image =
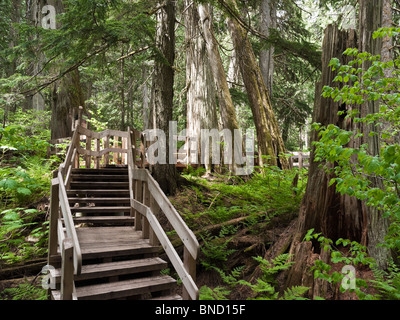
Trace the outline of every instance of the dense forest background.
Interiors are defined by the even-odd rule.
[[[52,173],[62,161],[63,154],[49,154],[57,139],[69,137],[80,106],[92,130],[135,128],[139,130],[158,128],[168,131],[168,121],[177,121],[179,131],[186,129],[189,135],[197,135],[200,128],[255,129],[258,169],[250,178],[235,177],[229,169],[224,171],[209,167],[188,168],[180,175],[163,165],[152,170],[155,178],[202,243],[202,257],[198,265],[202,299],[236,299],[251,298],[274,299],[400,299],[400,280],[398,253],[400,248],[399,219],[400,148],[399,144],[398,45],[400,2],[387,0],[250,0],[180,1],[82,0],[5,0],[0,3],[0,269],[0,280],[9,279],[0,287],[2,299],[40,299],[45,297],[35,277],[20,284],[11,279],[40,272],[47,251],[48,201]],[[288,158],[293,151],[312,151],[309,168],[291,168]],[[356,286],[346,290],[344,266],[355,266]],[[66,143],[57,146],[65,151]],[[354,280],[350,276],[347,289]]]

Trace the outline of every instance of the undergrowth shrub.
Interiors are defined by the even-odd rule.
[[[234,290],[239,290],[240,286],[245,286],[250,288],[253,296],[248,299],[252,300],[301,300],[306,299],[302,297],[309,289],[308,287],[296,286],[286,289],[283,294],[280,294],[276,287],[277,283],[276,278],[279,273],[290,268],[294,262],[289,261],[290,255],[288,254],[281,254],[270,262],[261,257],[253,257],[259,263],[259,267],[263,274],[253,283],[240,279],[244,266],[236,267],[228,274],[216,267],[214,267],[228,287],[223,287],[219,286],[213,289],[206,286],[203,286],[200,290],[200,299],[207,300],[224,300]]]

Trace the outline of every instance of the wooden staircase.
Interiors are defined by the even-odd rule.
[[[48,264],[55,267],[50,269],[50,282],[53,286],[49,293],[53,300],[70,299],[85,300],[132,299],[158,299],[181,300],[182,296],[177,294],[176,280],[162,271],[172,266],[158,256],[163,248],[172,265],[183,281],[183,299],[197,299],[198,291],[194,282],[195,266],[198,244],[196,239],[146,169],[139,169],[134,162],[133,131],[127,130],[128,142],[127,150],[114,148],[114,152],[125,150],[129,165],[110,166],[107,162],[102,168],[99,164],[99,159],[94,158],[97,168],[81,168],[80,154],[87,162],[88,151],[81,148],[78,137],[82,134],[78,125],[68,151],[65,162],[61,165],[56,177],[52,182],[50,227]],[[184,264],[176,252],[154,214],[156,208],[158,213],[164,212],[171,224],[175,226],[184,244]],[[90,133],[86,128],[84,133],[88,139]]]
[[[167,262],[157,257],[159,250],[159,246],[150,245],[148,239],[142,239],[142,232],[134,230],[134,218],[130,214],[131,210],[129,194],[128,167],[118,167],[114,168],[94,169],[72,169],[70,188],[67,192],[68,200],[75,224],[79,226],[76,230],[82,253],[82,272],[74,279],[77,299],[120,299],[124,298],[135,299],[182,299],[179,295],[173,294],[171,290],[176,287],[176,280],[167,275],[161,275],[160,271],[167,268]],[[56,268],[51,275],[58,286],[61,281],[61,268]],[[52,298],[56,300],[61,299],[60,288],[52,291]]]

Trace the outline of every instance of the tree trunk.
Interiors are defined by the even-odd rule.
[[[353,197],[336,193],[336,185],[329,186],[330,181],[334,176],[327,173],[321,165],[325,165],[332,169],[331,164],[314,162],[315,147],[312,147],[307,185],[300,209],[297,228],[293,238],[290,253],[294,255],[293,259],[297,265],[304,265],[316,254],[323,255],[324,251],[319,248],[314,242],[313,246],[306,242],[302,242],[304,236],[308,230],[313,228],[316,232],[320,232],[326,237],[334,241],[340,238],[351,239],[365,245],[366,241],[367,224],[366,207],[363,202]],[[326,126],[332,124],[346,130],[352,130],[352,124],[343,117],[338,116],[338,111],[344,111],[346,106],[341,106],[331,98],[325,98],[321,96],[323,87],[335,85],[333,81],[337,73],[327,66],[332,58],[337,58],[345,65],[348,61],[348,57],[342,55],[345,49],[357,47],[357,38],[355,30],[340,31],[336,25],[329,25],[325,30],[323,45],[321,81],[316,85],[315,96],[315,101],[312,121]],[[300,268],[292,268],[289,273],[286,286],[300,285],[309,271]],[[313,130],[311,138],[312,142],[318,140],[318,133]],[[307,285],[315,286],[316,282],[308,281]],[[308,255],[301,251],[307,246]],[[317,292],[310,292],[311,296]],[[353,145],[359,142],[353,141]]]
[[[125,117],[126,112],[125,103],[125,76],[124,71],[125,63],[125,59],[122,59],[120,63],[120,86],[121,106],[121,121],[120,128],[122,131],[126,130],[126,122]],[[124,56],[124,46],[122,46],[121,52],[121,56]]]
[[[385,21],[386,27],[391,15],[391,6],[390,1],[384,0],[360,0],[360,14],[359,18],[360,24],[360,41],[359,50],[363,52],[368,52],[374,55],[383,54],[382,59],[389,59],[390,52],[386,41],[384,41],[384,46],[382,46],[382,40],[378,38],[373,40],[373,32],[382,27],[383,17]],[[389,251],[385,248],[377,247],[378,244],[383,242],[388,230],[388,220],[382,216],[382,212],[373,207],[367,207],[368,225],[368,246],[369,254],[376,259],[379,268],[386,268],[389,255]],[[380,148],[380,143],[378,135],[369,136],[369,132],[378,130],[374,124],[361,124],[360,128],[364,134],[363,143],[368,143],[368,150],[371,155],[375,155],[379,154]],[[367,101],[361,108],[361,117],[365,117],[368,114],[379,112],[379,105],[380,101]],[[372,179],[371,182],[375,187],[383,188],[382,182],[377,179]],[[370,66],[370,62],[366,62],[363,66],[364,71]],[[383,13],[383,5],[385,2],[385,7]]]
[[[187,97],[187,135],[190,137],[195,137],[194,146],[197,150],[197,158],[191,157],[190,162],[200,164],[201,136],[201,129],[218,129],[215,95],[215,89],[209,60],[204,39],[200,34],[198,9],[196,4],[189,0],[185,0],[185,6],[187,9],[185,13],[185,20],[186,32],[185,36],[186,46],[186,75]],[[211,171],[211,164],[206,164],[207,173]]]
[[[337,194],[335,185],[329,186],[329,182],[333,176],[326,174],[325,170],[320,166],[320,163],[314,162],[314,155],[315,147],[313,147],[311,153],[309,173],[307,185],[304,197],[301,206],[299,216],[299,226],[293,242],[294,246],[303,239],[304,235],[309,229],[314,228],[316,232],[322,232],[325,236],[335,240],[342,237],[358,241],[365,244],[366,240],[365,234],[366,220],[365,211],[366,209],[362,202],[353,197]],[[323,44],[323,48],[322,63],[323,67],[321,81],[316,85],[315,101],[312,121],[326,126],[333,123],[343,129],[350,130],[348,123],[344,118],[337,115],[340,110],[340,106],[330,98],[321,97],[322,90],[323,86],[327,85],[332,86],[336,72],[332,71],[328,66],[331,59],[336,58],[340,59],[342,63],[346,63],[346,57],[342,55],[346,48],[357,47],[357,42],[355,30],[343,31],[339,31],[336,25],[329,25],[326,29]],[[312,131],[312,141],[318,141],[318,132]]]
[[[77,69],[67,74],[62,78],[54,83],[52,87],[50,106],[52,111],[51,118],[51,122],[50,126],[51,130],[51,139],[58,139],[72,136],[72,118],[73,114],[77,115],[79,106],[85,107],[85,103],[84,96],[80,82],[80,75]],[[65,9],[61,0],[43,0],[43,4],[54,5],[57,14],[61,14]],[[59,28],[61,27],[60,23],[57,21],[56,27]]]
[[[41,28],[41,24],[42,14],[41,10],[44,5],[48,2],[44,0],[32,0],[31,2],[27,2],[27,7],[28,17],[31,23],[36,29]],[[41,110],[41,111],[45,110],[45,105],[44,100],[42,95],[39,91],[32,96],[26,96],[26,104],[28,109]],[[29,65],[27,70],[27,74],[31,76],[35,75],[39,75],[39,71],[43,64],[44,56],[42,52],[39,50],[33,54],[35,54],[35,58]],[[38,38],[38,32],[32,35],[32,38]],[[15,17],[13,17],[12,20],[14,22]]]
[[[224,129],[228,129],[232,131],[239,128],[238,122],[236,116],[235,110],[230,93],[225,72],[214,33],[211,16],[209,12],[209,6],[205,4],[199,4],[198,8],[200,20],[205,41],[209,60],[216,87],[219,108]]]
[[[274,69],[274,57],[273,59],[274,52],[274,48],[271,44],[268,48],[263,48],[260,52],[260,66],[261,72],[263,76],[264,81],[269,94],[272,95],[272,89]],[[270,28],[276,28],[276,9],[275,5],[274,0],[262,0],[260,7],[261,11],[260,18],[261,16],[260,27],[260,32],[267,37],[270,35]]]
[[[174,70],[175,48],[175,33],[174,29],[175,23],[175,2],[171,0],[167,0],[157,13],[157,20],[156,43],[157,49],[160,56],[156,58],[152,89],[153,103],[153,114],[152,123],[153,129],[158,129],[163,130],[166,136],[166,155],[167,162],[169,157],[169,121],[172,121],[173,111],[173,100]],[[177,186],[177,173],[175,164],[164,164],[156,163],[153,168],[153,174],[163,191],[167,194],[175,194]]]
[[[278,157],[285,153],[285,147],[281,135],[280,130],[271,105],[269,94],[267,89],[247,33],[234,18],[230,17],[228,23],[237,55],[240,68],[243,80],[249,99],[257,134],[258,150],[260,157],[260,165],[263,165],[264,161],[261,156],[268,156],[272,159],[265,161],[273,165],[277,165],[285,169],[289,167],[288,161],[284,158]],[[236,2],[232,0],[230,2],[233,7],[237,8]]]
[[[51,139],[58,139],[72,136],[72,114],[78,114],[78,110],[79,106],[84,106],[84,98],[80,82],[80,78],[78,70],[74,70],[66,75],[60,80],[53,85],[51,95],[52,96],[51,103]],[[74,108],[76,112],[72,112]]]

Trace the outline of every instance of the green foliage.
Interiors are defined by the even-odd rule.
[[[12,209],[3,210],[0,214],[0,238],[2,239],[0,242],[0,259],[6,263],[14,263],[29,259],[36,256],[40,256],[44,255],[47,249],[46,246],[48,230],[48,222],[42,224],[40,215],[44,214],[35,209],[14,208]]]
[[[259,263],[259,267],[262,271],[262,275],[258,278],[254,284],[240,278],[244,267],[237,267],[232,270],[231,273],[227,274],[221,269],[214,267],[214,268],[220,275],[223,281],[233,290],[239,286],[246,286],[252,289],[253,295],[250,299],[261,300],[304,300],[303,295],[310,289],[307,287],[297,286],[286,289],[281,297],[276,289],[276,277],[280,272],[288,269],[295,263],[289,260],[290,256],[287,254],[282,254],[274,259],[270,262],[261,257],[253,257]],[[228,295],[230,291],[222,287],[218,287],[214,289],[206,287],[202,289],[206,297],[213,299],[224,298]],[[224,293],[222,296],[220,292]]]
[[[205,259],[202,259],[201,264],[207,269],[211,269],[215,266],[227,261],[229,256],[235,252],[235,249],[228,249],[228,246],[233,237],[224,240],[225,234],[222,230],[218,236],[212,236],[209,232],[205,232],[205,236],[201,236],[204,243],[201,247],[201,250],[204,255]]]
[[[8,120],[9,124],[4,127],[0,127],[0,146],[7,146],[7,149],[14,148],[20,151],[29,152],[33,152],[44,155],[49,145],[48,141],[50,140],[50,130],[46,129],[49,118],[50,120],[49,113],[45,112],[41,112],[30,110],[25,112],[19,111],[11,115]]]
[[[22,283],[17,286],[18,287],[8,288],[0,292],[0,300],[47,300],[47,290],[44,289],[31,284],[27,282],[26,283]]]
[[[46,194],[50,187],[51,169],[51,163],[48,161],[39,157],[30,157],[21,162],[21,166],[15,167],[8,166],[0,167],[0,197],[3,206],[11,204],[23,205],[35,200],[38,200]]]
[[[391,260],[387,271],[379,269],[378,270],[374,259],[368,256],[366,247],[361,245],[355,241],[351,241],[347,239],[338,239],[334,245],[332,240],[325,237],[319,233],[314,233],[314,229],[309,229],[304,239],[305,241],[315,240],[319,242],[321,247],[326,251],[330,249],[331,257],[330,261],[341,266],[346,265],[354,266],[356,270],[364,265],[373,270],[375,279],[366,280],[355,277],[355,289],[350,288],[349,292],[355,292],[360,300],[400,300],[400,268]],[[313,267],[311,269],[314,273],[314,277],[328,281],[329,283],[336,284],[343,281],[345,274],[337,271],[332,271],[332,266],[320,260],[316,260]],[[365,290],[371,286],[379,292],[372,294],[367,294]],[[344,293],[346,290],[341,285],[340,290]],[[335,246],[342,246],[341,251]],[[347,251],[342,249],[347,247]]]
[[[373,297],[381,300],[400,300],[400,270],[398,266],[391,260],[389,262],[388,271],[374,269],[375,280],[370,281],[375,289],[376,289],[380,292]]]
[[[398,137],[400,130],[400,96],[399,92],[400,84],[399,71],[400,61],[397,57],[391,61],[382,62],[379,56],[375,56],[365,52],[360,52],[356,49],[347,49],[344,54],[354,59],[346,65],[341,65],[338,59],[332,59],[330,65],[337,75],[334,81],[340,83],[342,87],[324,87],[323,96],[347,105],[347,112],[340,112],[339,116],[349,119],[360,128],[369,128],[367,132],[358,129],[354,131],[346,131],[332,124],[322,128],[319,124],[314,124],[314,129],[318,131],[320,139],[316,143],[315,160],[335,163],[335,168],[327,170],[335,175],[330,184],[335,184],[337,191],[365,201],[368,206],[373,206],[380,210],[385,217],[390,217],[391,223],[384,245],[395,250],[400,250],[400,193],[399,189],[400,177],[400,148]],[[377,154],[371,154],[371,146],[367,143],[362,144],[357,148],[352,148],[349,142],[358,141],[362,138],[366,141],[370,141],[373,137],[379,142],[380,148]],[[377,110],[361,117],[358,106],[368,101],[373,102],[378,105]],[[380,29],[374,36],[392,35],[399,32],[400,28]],[[365,64],[370,65],[366,70],[362,69]],[[367,140],[363,135],[369,135]]]
[[[231,291],[223,287],[218,286],[213,289],[207,286],[202,286],[199,290],[199,300],[228,300],[227,296],[229,295]]]

